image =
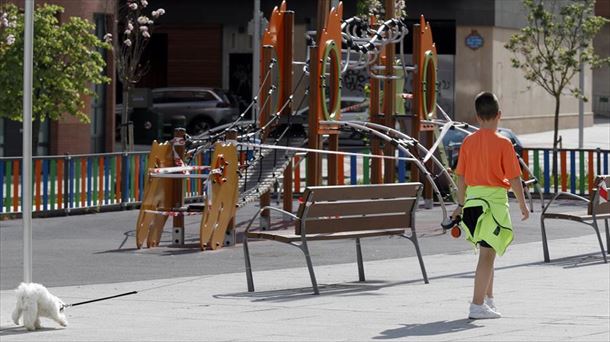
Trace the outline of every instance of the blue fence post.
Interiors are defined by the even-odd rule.
[[[544,193],[549,193],[550,191],[550,178],[551,180],[550,174],[549,151],[550,150],[544,150],[543,154],[544,166]]]
[[[401,158],[398,162],[398,181],[401,183],[405,182],[406,178],[406,161],[402,159]],[[399,157],[403,158],[407,156],[406,155],[402,150],[399,150]]]
[[[357,157],[353,155],[351,156],[350,157],[350,184],[352,185],[356,185],[357,183]]]
[[[609,152],[604,152],[604,175],[608,175],[609,171],[608,170],[609,166],[609,162],[608,158]]]

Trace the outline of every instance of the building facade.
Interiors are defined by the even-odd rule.
[[[503,45],[526,24],[526,13],[520,1],[492,0],[488,1],[470,0],[409,0],[406,10],[409,22],[415,23],[421,13],[430,22],[439,53],[439,98],[442,105],[456,120],[474,122],[473,97],[482,90],[495,91],[501,102],[504,127],[511,128],[518,134],[529,133],[553,129],[554,99],[539,87],[525,80],[521,72],[511,67],[510,54]],[[202,1],[196,0],[148,0],[151,8],[164,8],[166,13],[155,28],[151,42],[144,56],[150,63],[150,71],[137,86],[147,88],[191,86],[214,87],[227,89],[249,101],[252,93],[252,26],[253,0]],[[112,84],[95,88],[99,99],[86,99],[92,124],[84,124],[70,117],[49,124],[43,147],[45,154],[84,153],[113,151],[115,144],[115,103],[122,103],[120,85],[114,76]],[[80,16],[98,24],[97,34],[101,37],[113,24],[114,2],[110,0],[46,0],[66,8],[61,18]],[[592,100],[585,103],[585,125],[591,125],[594,113],[610,115],[610,72],[607,67],[592,73],[588,68],[585,73],[585,95]],[[316,28],[317,1],[287,0],[287,8],[295,11],[294,57],[298,61],[306,61],[305,33]],[[578,99],[566,94],[561,101],[560,128],[576,127],[578,123]],[[352,96],[362,96],[368,76],[357,72],[348,72],[343,78],[343,93]],[[604,56],[610,56],[610,25],[606,25],[594,42],[597,52]],[[0,128],[4,136],[0,143],[2,154],[7,155],[7,142],[18,139],[14,129],[20,124],[4,121]],[[261,11],[267,18],[281,0],[261,0]],[[610,0],[597,0],[596,13],[609,18]],[[348,18],[356,14],[356,0],[345,0],[343,17]],[[112,55],[108,54],[107,74],[113,76],[114,64]],[[294,87],[302,75],[302,65],[295,65]],[[295,92],[296,104],[303,95],[305,87],[301,86]],[[409,60],[411,39],[408,35],[404,52]],[[23,0],[11,1],[22,6]],[[578,77],[574,77],[573,83],[578,85]]]
[[[36,152],[40,155],[77,154],[113,151],[114,142],[114,108],[115,100],[114,91],[115,83],[113,58],[111,52],[103,52],[107,65],[103,73],[112,79],[111,83],[105,85],[91,86],[97,95],[95,99],[88,96],[84,98],[85,104],[84,112],[88,114],[91,123],[83,123],[68,114],[58,121],[46,121],[42,124],[39,136],[40,142]],[[84,1],[62,0],[47,0],[45,1],[37,1],[36,4],[46,3],[58,5],[64,8],[64,12],[59,17],[60,22],[72,17],[79,17],[84,18],[96,25],[96,35],[101,39],[107,32],[111,32],[113,17],[114,0],[88,0]],[[0,156],[16,156],[22,154],[22,147],[21,122],[0,119],[0,132],[3,136],[0,140]],[[6,2],[15,4],[22,9],[24,5],[24,1],[7,0]]]

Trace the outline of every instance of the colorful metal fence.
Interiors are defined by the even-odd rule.
[[[119,153],[33,157],[33,184],[32,191],[34,212],[51,212],[64,211],[68,212],[73,209],[92,208],[121,204],[128,204],[140,202],[144,194],[144,179],[148,157],[148,152],[133,152],[129,153]],[[21,172],[22,164],[22,158],[0,158],[0,214],[9,214],[21,212],[22,182]],[[186,198],[199,196],[202,192],[202,182],[194,179],[185,179],[185,194]],[[209,152],[198,156],[194,162],[203,163],[206,157],[209,158]]]
[[[144,194],[143,184],[148,160],[147,152],[120,153],[33,157],[33,212],[69,212],[74,209],[87,208],[99,208],[104,206],[134,204],[140,202]],[[609,149],[560,149],[558,153],[558,182],[560,190],[583,195],[590,191],[596,174],[609,174]],[[17,213],[21,211],[22,182],[21,175],[21,158],[0,158],[0,215]],[[526,148],[521,155],[543,187],[545,193],[553,192],[552,149],[546,148]],[[340,159],[339,184],[370,184],[370,157],[350,156]],[[306,177],[305,156],[297,154],[294,158],[293,178],[294,192],[299,194],[303,188]],[[202,179],[185,179],[185,199],[201,196],[203,189]],[[408,179],[408,167],[402,159],[398,164],[397,180],[402,183]],[[194,162],[198,165],[209,165],[210,151],[199,155]]]
[[[559,191],[569,192],[582,195],[588,194],[592,189],[595,176],[609,173],[609,158],[610,150],[597,148],[599,149],[559,149],[557,152],[557,183]],[[552,168],[553,148],[528,148],[523,150],[522,156],[524,160],[530,167],[534,175],[539,181],[543,187],[545,193],[549,193],[554,192],[554,173]]]

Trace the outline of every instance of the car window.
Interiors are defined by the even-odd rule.
[[[189,102],[194,101],[194,97],[193,92],[189,91],[168,91],[164,92],[153,93],[153,103],[174,103]]]
[[[190,100],[199,102],[200,101],[215,101],[217,100],[215,96],[209,91],[199,91],[193,93],[193,98]]]
[[[157,104],[168,103],[182,103],[189,102],[212,101],[217,101],[217,98],[209,91],[164,91],[160,92],[153,92],[153,103]]]

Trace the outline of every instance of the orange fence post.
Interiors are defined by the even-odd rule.
[[[119,157],[115,158],[116,164],[116,169],[115,180],[116,184],[115,191],[115,197],[116,201],[121,202],[121,189],[122,185],[121,180],[121,159],[122,158]]]
[[[41,173],[42,175],[41,168],[41,160],[35,160],[34,163],[35,185],[35,209],[36,211],[40,211],[41,201]]]
[[[567,155],[566,151],[560,151],[560,161],[561,167],[560,165],[561,175],[561,187],[564,192],[567,190]]]

